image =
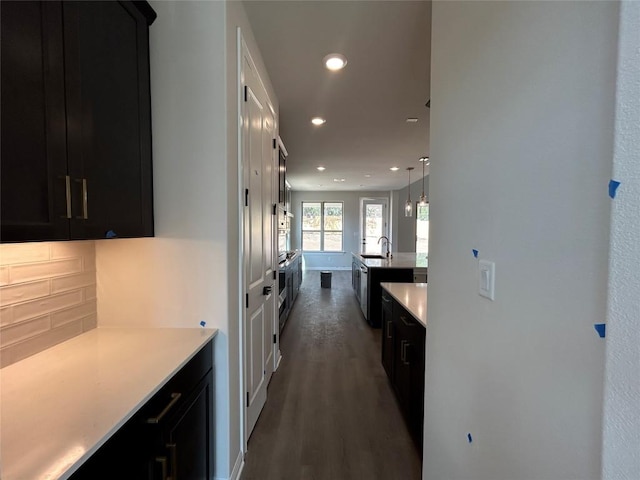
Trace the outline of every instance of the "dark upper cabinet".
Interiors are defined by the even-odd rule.
[[[69,222],[66,217],[66,201],[65,190],[67,167],[63,37],[62,24],[62,5],[57,2],[3,1],[0,5],[1,78],[0,83],[0,162],[0,214],[1,224],[0,239],[14,241],[38,239],[63,239],[69,236]]]
[[[0,13],[2,20],[2,199],[2,241],[45,240],[153,236],[153,226],[150,97],[148,27],[156,15],[146,2],[94,1],[78,2],[2,2]]]

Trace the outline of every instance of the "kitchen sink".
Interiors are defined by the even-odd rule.
[[[382,255],[378,254],[361,254],[360,256],[363,258],[381,259],[385,259],[386,257]]]

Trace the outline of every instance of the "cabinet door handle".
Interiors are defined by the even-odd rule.
[[[401,340],[400,345],[400,352],[401,360],[404,364],[405,363],[405,359],[404,357],[405,353],[404,350],[405,340]]]
[[[162,419],[176,403],[181,397],[181,393],[171,393],[171,399],[169,403],[165,407],[156,417],[151,417],[147,419],[147,423],[151,424],[155,424],[159,423]]]
[[[387,321],[387,337],[388,339],[392,339],[393,337],[391,333],[392,323],[392,321]]]
[[[391,300],[387,298],[384,295],[381,297],[384,302],[386,303],[390,303],[391,301]]]
[[[407,358],[407,349],[410,345],[410,343],[406,341],[403,341],[404,343],[402,347],[402,355],[401,355],[403,363],[406,365],[410,365],[410,363]]]
[[[172,475],[166,480],[178,480],[177,473],[177,447],[175,443],[170,443],[165,446],[171,451],[171,471]]]
[[[70,182],[71,180],[69,175],[64,175],[65,182],[66,204],[66,218],[71,220],[72,216],[71,192],[71,187]]]
[[[266,296],[270,295],[272,291],[273,287],[273,285],[269,285],[271,286],[264,286],[263,289],[263,295]]]
[[[160,463],[162,474],[162,480],[167,480],[169,479],[168,475],[167,466],[167,458],[166,456],[162,456],[160,457],[156,457],[155,460],[158,463]]]

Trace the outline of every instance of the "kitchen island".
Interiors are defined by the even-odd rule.
[[[381,297],[382,293],[380,282],[402,282],[406,283],[427,281],[428,258],[426,254],[420,254],[409,252],[397,252],[392,254],[391,258],[376,258],[358,253],[352,253],[352,285],[363,314],[370,326],[380,328]]]
[[[97,328],[0,370],[1,394],[0,438],[2,438],[0,459],[2,480],[49,479],[67,479],[94,454],[148,401],[176,374],[195,357],[213,351],[204,349],[217,333],[217,329],[155,328]],[[213,358],[205,358],[210,364]]]

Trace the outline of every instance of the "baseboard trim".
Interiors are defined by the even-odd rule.
[[[242,451],[240,451],[237,458],[229,480],[239,480],[244,466],[244,456]],[[228,480],[216,476],[216,480]]]

